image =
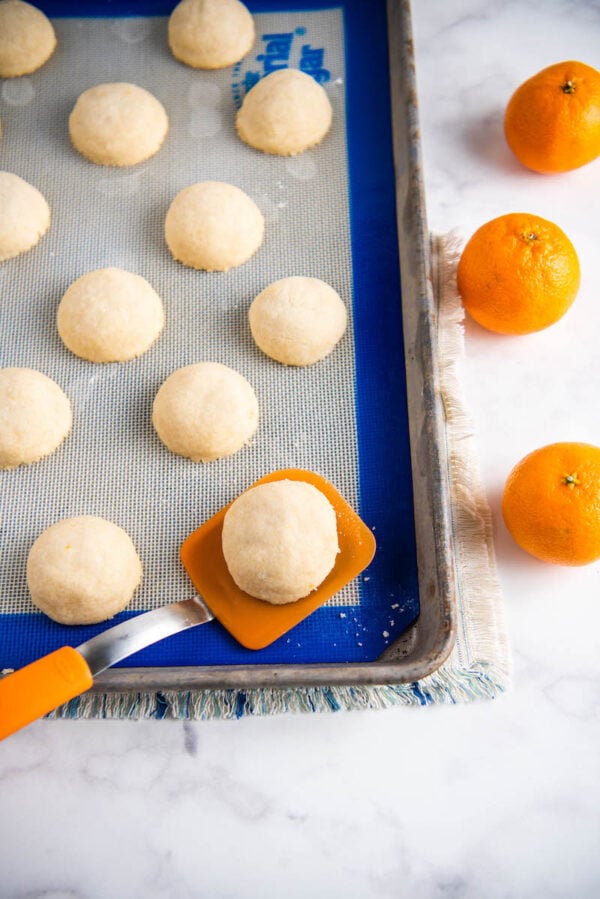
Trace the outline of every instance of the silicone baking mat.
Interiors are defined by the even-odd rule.
[[[45,527],[62,517],[94,513],[118,523],[131,535],[144,564],[144,580],[123,617],[190,595],[193,591],[177,555],[183,538],[267,471],[291,466],[316,470],[334,483],[374,531],[378,544],[375,560],[365,574],[278,642],[258,653],[243,649],[215,622],[174,637],[130,658],[124,665],[162,666],[356,662],[374,660],[419,614],[404,370],[388,83],[385,3],[348,0],[342,4],[265,2],[248,3],[256,17],[257,43],[240,65],[213,73],[189,69],[172,58],[166,40],[169,3],[149,2],[85,5],[39,4],[55,23],[59,48],[44,68],[30,76],[1,83],[0,112],[4,126],[0,164],[40,188],[52,208],[52,228],[33,251],[1,264],[0,364],[33,366],[55,379],[70,397],[74,412],[73,433],[55,454],[37,464],[1,473],[0,668],[18,667],[65,642],[75,646],[107,626],[64,628],[35,610],[28,595],[25,573],[28,548]],[[251,444],[233,457],[198,465],[167,452],[150,424],[152,403],[159,385],[176,367],[205,359],[223,362],[244,374],[255,388],[261,409],[260,426]],[[56,307],[69,284],[88,270],[115,265],[143,275],[163,297],[166,313],[165,333],[146,355],[127,364],[93,365],[71,355],[62,344],[55,327]],[[227,273],[204,273],[185,268],[171,258],[162,235],[167,206],[181,188],[200,180],[224,180],[243,188],[261,207],[267,223],[264,245],[248,263]],[[333,353],[315,366],[294,369],[271,361],[254,346],[246,320],[251,300],[271,282],[288,274],[320,277],[339,291],[351,315],[347,333]],[[170,132],[159,154],[130,170],[91,165],[70,147],[66,120],[79,94],[91,85],[108,81],[132,81],[157,95],[169,114]],[[293,159],[266,156],[240,143],[234,130],[235,113],[244,95],[265,74],[288,65],[305,70],[325,87],[334,108],[333,128],[321,145]]]

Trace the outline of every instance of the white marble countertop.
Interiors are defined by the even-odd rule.
[[[564,176],[538,176],[520,167],[505,145],[501,127],[504,105],[515,86],[547,64],[574,57],[600,68],[600,6],[597,0],[415,0],[413,10],[429,224],[436,233],[456,228],[466,237],[488,219],[508,211],[532,211],[559,223],[579,251],[583,274],[580,296],[562,323],[528,338],[499,338],[467,322],[463,382],[477,430],[482,472],[494,518],[497,556],[514,658],[514,686],[509,694],[493,702],[461,706],[246,719],[234,722],[120,721],[40,721],[0,745],[0,896],[94,899],[188,899],[299,899],[343,896],[347,899],[557,899],[591,899],[600,895],[600,660],[599,564],[580,569],[558,569],[530,559],[513,545],[499,517],[499,498],[507,471],[528,450],[555,440],[577,439],[599,444],[597,338],[600,323],[600,161]]]

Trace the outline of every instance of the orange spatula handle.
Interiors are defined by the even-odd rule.
[[[59,649],[0,680],[0,739],[4,738],[87,690],[92,686],[93,678],[87,663],[83,656],[73,648],[67,646]]]

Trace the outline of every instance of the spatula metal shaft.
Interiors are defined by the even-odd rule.
[[[95,676],[118,662],[140,650],[171,635],[212,620],[213,616],[200,597],[196,596],[190,599],[166,605],[131,618],[107,630],[76,647],[78,652],[85,658],[93,676]]]

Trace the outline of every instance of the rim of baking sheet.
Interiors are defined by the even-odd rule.
[[[441,395],[430,256],[419,130],[418,104],[410,0],[387,0],[388,39],[399,252],[411,453],[420,602],[420,614],[416,622],[374,662],[338,664],[210,666],[154,668],[113,668],[98,676],[91,691],[102,693],[129,691],[143,692],[200,689],[400,684],[417,681],[437,670],[447,659],[455,643],[457,628],[456,584],[450,518],[451,491],[447,475],[444,417]]]

